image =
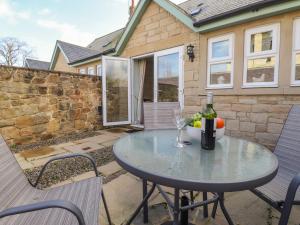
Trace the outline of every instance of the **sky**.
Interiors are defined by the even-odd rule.
[[[128,19],[128,12],[129,0],[0,0],[0,38],[7,37],[14,37],[26,42],[33,50],[33,58],[50,61],[55,45],[56,40],[60,40],[79,45],[86,46],[96,38],[104,35],[125,26]],[[186,0],[170,0],[177,4]],[[139,1],[135,0],[136,4]]]

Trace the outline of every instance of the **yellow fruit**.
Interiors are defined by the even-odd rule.
[[[195,121],[194,123],[194,127],[197,128],[201,128],[202,124],[201,121]]]

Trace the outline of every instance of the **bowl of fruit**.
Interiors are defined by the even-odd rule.
[[[201,113],[195,113],[188,122],[187,129],[187,134],[192,138],[200,141],[201,139],[202,115]],[[216,118],[216,140],[217,140],[221,139],[224,135],[225,131],[225,123],[224,119],[220,118]]]

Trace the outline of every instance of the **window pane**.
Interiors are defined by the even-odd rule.
[[[178,100],[179,75],[179,54],[177,53],[173,53],[175,54],[171,54],[163,56],[158,57],[158,101],[161,102],[177,102]]]
[[[232,67],[231,69],[231,64],[230,62],[228,63],[212,64],[210,67],[210,83],[211,85],[220,84],[230,84],[231,80],[231,73]]]
[[[276,57],[268,57],[264,58],[254,59],[248,60],[247,80],[248,83],[263,82],[272,82],[275,80],[274,79],[275,58]]]
[[[272,50],[273,32],[271,31],[267,31],[269,32],[265,32],[254,34],[251,35],[251,47],[250,52],[253,53],[265,51]]]
[[[226,41],[213,42],[212,45],[212,58],[219,58],[228,57],[229,55],[229,40],[224,40]]]
[[[295,80],[300,80],[300,53],[297,53],[296,56],[296,75]]]
[[[128,65],[127,61],[119,60],[116,59],[112,60],[108,59],[106,66],[106,90],[107,118],[107,122],[113,122],[128,121]]]

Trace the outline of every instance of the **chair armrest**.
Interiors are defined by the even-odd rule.
[[[98,178],[99,174],[99,173],[97,169],[95,160],[90,156],[86,154],[81,154],[75,153],[77,154],[70,154],[62,156],[54,157],[47,162],[43,167],[39,174],[39,175],[36,181],[32,186],[36,187],[38,184],[44,172],[49,164],[55,161],[71,158],[81,157],[84,158],[88,159],[91,163],[95,172],[95,174]]]
[[[0,212],[0,219],[5,217],[36,211],[52,208],[58,208],[66,210],[73,214],[77,219],[79,225],[85,225],[85,223],[83,215],[80,209],[74,204],[70,202],[61,200],[52,200],[50,201],[45,201],[26,205],[14,207],[12,208],[6,209]]]

